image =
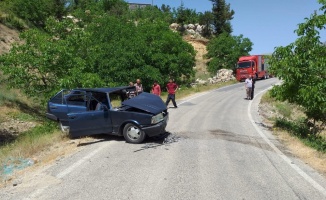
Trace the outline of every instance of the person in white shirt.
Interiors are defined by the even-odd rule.
[[[245,85],[247,98],[245,99],[249,100],[251,99],[252,87],[252,77],[250,74],[245,81]]]
[[[135,84],[133,85],[136,87],[136,91],[137,95],[138,95],[143,92],[143,87],[141,83],[140,79],[137,79]]]

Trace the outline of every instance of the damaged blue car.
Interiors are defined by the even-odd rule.
[[[131,87],[99,88],[82,88],[70,90],[62,90],[54,96],[48,101],[46,117],[50,119],[59,122],[61,129],[68,132],[70,137],[73,138],[84,136],[88,136],[96,134],[108,134],[112,135],[123,136],[128,143],[142,143],[146,137],[151,137],[160,135],[166,132],[165,129],[167,125],[168,117],[167,107],[159,96],[144,92],[135,96],[135,89],[132,85]]]

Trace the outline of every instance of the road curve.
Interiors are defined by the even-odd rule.
[[[179,141],[168,144],[162,144],[162,140],[149,139],[143,144],[135,145],[126,143],[121,138],[113,137],[105,137],[98,141],[80,147],[80,151],[68,158],[61,160],[26,178],[17,187],[7,187],[0,190],[0,199],[129,199],[138,200],[157,199],[293,199],[326,199],[326,179],[317,172],[287,152],[283,153],[279,151],[283,146],[261,125],[261,120],[258,114],[258,105],[261,92],[276,83],[276,78],[256,82],[256,97],[253,101],[245,100],[245,91],[243,83],[233,85],[207,92],[201,93],[179,102],[179,109],[169,109],[170,117],[167,129]]]

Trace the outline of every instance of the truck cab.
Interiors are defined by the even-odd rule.
[[[267,69],[268,68],[265,64],[264,60],[264,56],[260,55],[254,55],[250,56],[243,56],[239,58],[236,69],[236,79],[239,81],[243,81],[250,75],[254,77],[256,77],[256,79],[260,79],[267,78],[269,77]]]

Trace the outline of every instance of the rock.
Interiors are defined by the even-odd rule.
[[[220,69],[219,71],[218,69],[217,76],[216,74],[217,79],[221,79],[223,81],[233,80],[236,78],[233,75],[233,71],[228,69]]]
[[[191,84],[192,87],[196,87],[198,85],[215,84],[220,82],[224,82],[232,80],[235,80],[235,77],[233,75],[233,71],[228,69],[220,69],[217,73],[217,75],[211,78],[206,79],[208,80],[204,80],[197,78],[195,82],[196,83]]]
[[[191,35],[195,35],[196,34],[195,30],[191,29],[187,29],[187,33]]]
[[[179,25],[176,23],[172,23],[170,26],[171,29],[176,30],[178,29]]]
[[[193,24],[188,24],[187,29],[190,29],[195,30],[195,25]]]
[[[200,33],[201,34],[203,29],[201,25],[198,25],[196,28],[196,32]]]
[[[22,180],[20,179],[15,179],[13,182],[13,186],[17,186],[17,185],[22,183]]]

